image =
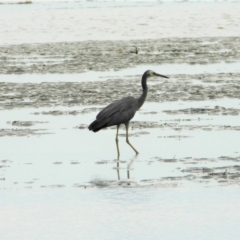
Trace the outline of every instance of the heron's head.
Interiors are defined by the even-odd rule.
[[[151,70],[147,70],[143,75],[143,76],[147,77],[145,78],[157,76],[158,77],[169,78],[169,77],[159,74]]]

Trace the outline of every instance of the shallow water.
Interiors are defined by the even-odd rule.
[[[0,239],[203,239],[227,239],[234,240],[239,238],[239,187],[240,183],[239,122],[240,111],[239,102],[240,75],[239,70],[239,3],[202,2],[155,2],[117,1],[117,7],[113,7],[113,2],[89,1],[76,2],[12,5],[0,5],[1,42],[0,53],[0,221]],[[140,79],[142,73],[148,69],[152,69],[162,74],[169,75],[170,79],[151,79],[147,101],[131,122],[130,141],[141,152],[137,157],[125,141],[125,128],[120,128],[119,141],[121,154],[120,159],[116,159],[117,153],[115,143],[116,127],[94,134],[86,128],[103,106],[126,95],[138,96],[141,92]],[[121,41],[105,41],[111,39]],[[150,4],[155,7],[145,7]],[[134,53],[138,47],[138,54]],[[87,40],[82,42],[72,41]]]
[[[239,73],[239,62],[230,63],[220,62],[222,63],[206,64],[197,64],[193,65],[187,64],[168,64],[154,65],[139,65],[135,67],[121,70],[117,71],[109,71],[105,72],[91,71],[79,74],[52,74],[48,75],[32,74],[16,75],[18,74],[4,75],[0,75],[1,81],[2,82],[30,83],[53,82],[83,82],[102,81],[110,79],[114,79],[118,80],[120,76],[125,76],[126,79],[130,77],[136,76],[136,73],[144,72],[147,69],[155,69],[162,72],[166,75],[171,75],[186,74],[191,75],[196,74],[200,74],[233,73]]]
[[[115,141],[115,129],[110,129],[94,134],[85,129],[75,128],[81,124],[87,124],[96,116],[96,110],[75,115],[66,114],[71,111],[82,111],[90,106],[72,107],[59,107],[52,108],[31,108],[0,111],[1,128],[20,129],[44,129],[43,134],[22,136],[5,136],[0,138],[1,151],[0,156],[0,184],[1,188],[0,209],[0,231],[3,239],[38,239],[64,239],[68,238],[101,239],[154,239],[158,238],[171,239],[238,239],[238,223],[240,219],[238,212],[240,159],[239,154],[239,132],[228,130],[187,130],[175,131],[170,126],[166,129],[146,127],[131,129],[129,133],[140,133],[139,137],[136,135],[130,136],[131,141],[140,152],[137,158],[124,141],[124,137],[120,136],[120,145],[121,155],[119,172],[117,169]],[[240,121],[238,116],[226,116],[222,117],[205,115],[171,115],[161,112],[165,109],[185,108],[189,106],[202,107],[217,104],[227,107],[239,105],[237,100],[220,101],[214,102],[201,102],[145,103],[140,111],[135,115],[134,121],[152,121],[162,123],[194,124],[199,126],[209,124],[213,125],[236,124]],[[34,122],[37,124],[27,127],[10,124],[17,120]],[[40,113],[52,110],[66,112],[65,115],[46,115]],[[223,174],[228,168],[228,175]],[[125,131],[121,128],[120,135]],[[158,111],[154,115],[151,111]]]
[[[0,143],[2,147],[1,154],[3,172],[0,177],[5,179],[2,183],[2,188],[48,187],[59,186],[70,188],[77,186],[98,187],[123,187],[118,184],[120,180],[128,181],[122,185],[127,187],[136,186],[148,186],[174,183],[177,186],[188,186],[189,182],[199,182],[203,177],[208,175],[209,179],[205,182],[206,186],[216,185],[217,181],[221,185],[238,184],[239,171],[237,167],[239,160],[239,151],[238,147],[239,135],[235,128],[239,128],[239,115],[228,115],[224,116],[196,114],[170,115],[162,112],[166,109],[173,109],[184,108],[194,103],[175,102],[170,104],[146,103],[139,113],[137,113],[131,125],[130,137],[133,144],[139,149],[141,154],[135,157],[133,152],[125,142],[123,133],[125,133],[124,128],[120,130],[120,147],[121,151],[120,164],[120,170],[117,169],[116,149],[115,142],[115,128],[102,131],[96,134],[90,133],[86,127],[94,118],[101,106],[97,106],[90,111],[86,111],[87,106],[75,107],[64,107],[12,110],[1,111],[0,117],[2,118]],[[184,171],[191,167],[210,168],[213,173],[223,172],[229,168],[229,179],[224,176],[211,176],[202,171],[202,174],[195,174],[186,182],[184,177],[190,175]],[[211,106],[210,100],[195,103],[195,106]],[[232,100],[227,104],[226,100],[222,106],[239,105],[236,101]],[[180,177],[175,181],[170,177]],[[220,105],[221,100],[214,103]],[[10,151],[13,145],[15,151]],[[225,143],[231,141],[231,145]],[[218,170],[219,166],[223,170]],[[221,182],[222,178],[226,181]],[[126,178],[129,173],[129,179]]]
[[[185,189],[179,188],[127,189],[91,190],[70,189],[65,191],[58,189],[22,190],[14,190],[6,192],[1,197],[0,231],[2,239],[18,239],[20,235],[24,239],[124,239],[155,239],[159,238],[170,239],[225,239],[238,240],[239,213],[235,210],[239,208],[239,192],[237,187],[229,187],[227,188],[221,188],[199,189],[189,188]],[[20,209],[14,200],[17,194],[18,198],[18,204],[22,204]]]
[[[2,89],[11,102],[12,109],[8,111],[8,106],[1,100],[0,151],[0,213],[0,232],[3,239],[43,239],[64,239],[68,238],[101,239],[154,239],[158,238],[171,239],[238,239],[238,224],[240,217],[236,210],[238,206],[238,191],[240,175],[239,132],[239,99],[224,97],[198,101],[168,101],[165,97],[163,102],[146,102],[131,122],[130,141],[141,153],[136,157],[125,141],[124,128],[120,129],[119,141],[121,154],[120,160],[116,160],[115,128],[108,129],[95,134],[87,130],[87,126],[94,118],[103,105],[82,105],[76,104],[63,106],[61,102],[55,102],[52,107],[39,105],[38,101],[27,99],[28,91],[24,83],[31,81],[32,86],[29,93],[33,93],[40,83],[32,75],[21,75],[22,82],[15,83],[11,75],[4,75],[5,79],[10,79]],[[227,79],[228,71],[221,76],[215,68],[209,76],[209,83],[198,79],[199,85],[204,84],[206,89],[217,76],[223,80],[214,84],[226,86],[228,80],[237,84],[237,73]],[[182,81],[190,89],[196,87],[196,74],[189,77],[185,75],[162,84],[160,89],[166,85],[173,88],[177,81]],[[105,80],[114,77],[115,72],[99,74],[105,86],[111,86],[111,80]],[[60,84],[68,84],[69,74],[61,76],[62,83],[55,82],[57,90]],[[149,92],[149,101],[154,92],[157,79],[153,79]],[[116,73],[121,73],[123,79],[134,73],[127,69]],[[52,80],[51,75],[40,76],[48,82]],[[131,92],[129,86],[120,84],[121,88]],[[135,82],[139,82],[139,77],[134,75],[130,78]],[[87,90],[91,82],[82,82]],[[46,86],[50,96],[54,93]],[[21,97],[14,99],[15,92]],[[91,95],[86,95],[86,99],[92,99]],[[116,99],[120,93],[111,96]],[[91,79],[98,76],[95,72]],[[49,99],[42,99],[47,104]],[[103,87],[101,94],[107,90]],[[19,105],[22,98],[24,103]],[[61,95],[59,99],[66,98]]]
[[[100,12],[98,7],[92,8],[83,7],[73,3],[68,3],[69,9],[66,5],[59,8],[48,7],[48,11],[40,6],[40,9],[34,8],[35,4],[25,4],[18,6],[18,11],[7,10],[10,6],[1,5],[0,23],[2,36],[0,40],[0,44],[36,43],[43,42],[55,42],[101,40],[118,40],[141,39],[155,39],[177,37],[216,37],[239,36],[238,26],[240,13],[240,6],[237,1],[233,3],[229,2],[220,3],[216,2],[201,2],[184,4],[157,4],[147,7],[143,2],[136,10],[136,6],[128,6],[124,0],[123,7],[103,7]],[[25,11],[21,11],[22,8],[29,8]],[[129,24],[129,16],[131,16],[131,24]],[[12,8],[16,9],[15,4]]]

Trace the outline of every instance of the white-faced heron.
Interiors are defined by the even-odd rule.
[[[118,134],[120,124],[125,124],[126,130],[126,141],[135,152],[137,155],[138,152],[132,145],[129,141],[128,134],[129,122],[134,116],[136,112],[143,104],[146,98],[148,90],[147,83],[147,78],[156,76],[160,77],[167,78],[169,77],[156,73],[150,69],[143,74],[141,82],[142,86],[142,93],[139,98],[135,98],[131,96],[126,97],[114,102],[110,104],[100,111],[96,117],[96,120],[89,125],[88,129],[94,132],[96,132],[104,128],[112,126],[117,125],[116,142],[118,157],[119,159],[120,153],[118,143]]]

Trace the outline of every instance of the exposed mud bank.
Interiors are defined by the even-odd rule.
[[[155,64],[160,65],[166,63],[175,63],[202,64],[217,63],[222,61],[227,62],[232,62],[240,60],[240,38],[236,37],[216,38],[169,38],[157,40],[143,40],[121,41],[96,41],[74,42],[53,43],[41,44],[25,44],[2,46],[0,48],[0,74],[47,73],[79,73],[87,71],[99,71],[118,70],[131,67],[142,64]]]
[[[39,163],[48,156],[47,166],[55,171],[63,171],[63,175],[56,181],[43,181],[36,186],[44,188],[83,187],[117,188],[122,187],[176,187],[193,182],[204,183],[208,186],[213,185],[239,185],[240,173],[239,175],[238,139],[240,128],[238,118],[240,111],[240,73],[237,65],[240,58],[239,46],[240,38],[203,38],[201,39],[173,39],[107,42],[94,42],[14,45],[1,47],[0,71],[1,77],[15,77],[6,74],[16,74],[25,77],[24,73],[33,74],[29,82],[29,74],[25,82],[12,81],[0,82],[0,110],[2,121],[0,135],[3,145],[10,146],[10,141],[15,141],[20,150],[35,152],[22,164],[23,171],[27,167],[34,169],[34,162]],[[147,176],[141,173],[139,178],[134,178],[134,167],[128,165],[129,159],[121,159],[119,169],[116,160],[112,161],[115,151],[113,127],[106,130],[113,132],[113,139],[106,145],[108,132],[103,131],[97,135],[93,135],[86,128],[103,106],[128,95],[138,97],[142,91],[140,82],[143,71],[139,71],[139,66],[153,66],[153,70],[161,69],[161,74],[165,74],[164,67],[165,63],[186,65],[189,71],[169,74],[170,80],[152,78],[149,82],[148,106],[144,105],[132,121],[129,135],[135,144],[143,149],[140,155],[140,160],[134,164],[145,172],[149,166],[154,166]],[[89,176],[79,180],[79,171],[82,171],[82,177],[86,172],[84,166],[92,161],[94,165],[88,166],[89,172],[95,169],[97,174],[107,169],[99,169],[109,164],[111,177],[96,179]],[[81,78],[75,82],[67,82],[72,73],[81,73],[86,71],[94,71],[92,76],[99,73],[101,77],[91,81],[91,75],[81,74],[90,78]],[[12,168],[10,163],[0,162],[0,180],[10,185],[7,169]],[[39,178],[37,167],[34,178],[12,181],[15,188],[15,182],[21,182],[21,186],[31,188],[37,185],[33,179]],[[66,167],[73,167],[76,172],[76,180],[68,183],[68,177],[62,182]],[[48,81],[34,83],[34,74],[48,74]],[[51,81],[51,73],[61,73],[63,82]],[[127,178],[120,178],[120,173],[124,166]],[[120,141],[124,141],[125,133],[121,128]],[[18,155],[12,155],[11,162],[18,161]],[[198,150],[198,156],[207,156],[199,159],[195,155]],[[224,70],[216,68],[227,65]],[[115,178],[112,177],[112,171],[116,171]],[[233,157],[218,157],[223,155],[230,156],[232,153]],[[131,67],[131,74],[125,70]],[[9,157],[9,151],[2,158]],[[45,180],[45,173],[39,176]],[[122,154],[128,153],[128,147]],[[112,150],[110,158],[107,153]],[[52,153],[57,154],[53,160]],[[166,168],[168,174],[161,168]],[[164,154],[171,157],[164,158]],[[184,158],[178,155],[191,157]],[[118,72],[113,70],[124,70]],[[101,137],[96,141],[96,137]]]
[[[216,115],[233,115],[231,116],[239,115],[240,111],[240,109],[231,108],[227,108],[223,107],[215,106],[215,108],[191,108],[175,110],[165,110],[164,112],[166,113],[175,115],[176,114],[199,114]]]
[[[7,136],[10,137],[12,136],[17,137],[15,136],[19,137],[23,137],[32,135],[36,135],[51,134],[47,129],[0,129],[0,137],[5,137]]]
[[[118,79],[101,82],[61,83],[48,83],[46,82],[38,84],[30,83],[0,83],[0,109],[9,109],[27,107],[65,106],[86,105],[105,105],[121,98],[124,96],[132,95],[138,97],[141,93],[140,76],[136,76],[129,80],[123,77]],[[171,76],[173,80],[162,80],[160,83],[155,79],[154,86],[150,86],[147,101],[154,102],[181,101],[195,101],[217,99],[225,98],[240,99],[240,73],[236,73],[234,74],[208,74],[204,75],[204,79],[209,79],[209,81],[215,81],[216,84],[203,85],[200,78],[199,80],[199,75]],[[223,79],[225,76],[225,81],[223,80],[218,84],[216,79]],[[200,81],[198,84],[194,84],[192,80],[196,80]]]
[[[131,180],[130,175],[130,170],[127,171],[128,179],[124,180],[114,181],[113,180],[109,181],[97,180],[89,182],[89,184],[84,185],[72,186],[75,187],[101,187],[99,188],[109,187],[161,187],[167,188],[178,187],[187,183],[185,182],[192,182],[204,184],[216,184],[224,186],[235,184],[239,184],[240,176],[240,166],[236,164],[239,163],[240,162],[240,158],[238,157],[223,156],[218,158],[196,158],[188,157],[180,159],[176,158],[172,159],[164,159],[156,157],[149,161],[149,162],[153,163],[157,161],[161,163],[170,164],[178,163],[192,165],[197,164],[216,163],[225,163],[225,166],[215,167],[186,167],[182,166],[177,168],[178,176],[169,176],[167,177],[143,179],[138,182]],[[113,162],[103,161],[101,162],[97,162],[97,164],[114,164]],[[237,162],[235,164],[229,165],[228,161],[229,162]]]

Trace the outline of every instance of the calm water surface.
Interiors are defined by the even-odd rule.
[[[240,194],[239,187],[233,187],[199,188],[190,187],[186,188],[180,188],[112,189],[104,190],[84,189],[41,189],[35,190],[31,189],[25,190],[2,190],[0,201],[0,227],[1,239],[114,239],[224,239],[235,240],[239,239],[239,229],[240,217],[238,210],[240,206],[239,201]]]

